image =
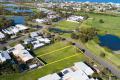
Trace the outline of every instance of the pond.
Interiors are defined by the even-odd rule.
[[[13,16],[8,18],[11,19],[14,21],[15,25],[18,24],[25,24],[25,17],[23,16]]]
[[[6,7],[5,10],[6,10],[17,13],[26,13],[24,12],[28,13],[32,13],[33,11],[30,9],[26,7],[21,7],[15,4],[2,4]]]
[[[24,12],[28,13],[32,13],[32,10],[30,9],[26,9],[14,8],[5,8],[6,10],[17,13],[26,13]]]
[[[108,34],[106,35],[99,35],[98,37],[100,41],[100,46],[104,46],[109,48],[110,49],[114,51],[119,51],[120,49],[120,38],[116,36]]]
[[[72,33],[74,31],[70,31],[62,30],[58,28],[49,28],[49,31],[57,33]]]
[[[17,7],[17,5],[15,4],[3,4],[4,6],[9,7]]]

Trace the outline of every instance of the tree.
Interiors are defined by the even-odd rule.
[[[28,49],[33,50],[33,45],[31,44],[27,44],[26,47]]]
[[[101,54],[100,52],[100,56],[104,58],[105,58],[106,54],[102,52]]]
[[[100,23],[104,23],[104,20],[102,19],[99,20]]]
[[[98,78],[99,76],[99,74],[95,72],[96,73],[93,73],[92,77],[94,78]]]
[[[6,49],[7,51],[7,47],[3,47],[4,52]]]
[[[84,43],[88,42],[90,40],[94,39],[96,37],[97,33],[97,29],[95,28],[86,28],[88,29],[84,28],[81,28],[80,31],[79,36],[80,40]]]
[[[72,33],[71,36],[72,39],[79,39],[79,35],[78,35],[74,33]]]

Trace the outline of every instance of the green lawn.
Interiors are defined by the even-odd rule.
[[[104,59],[118,66],[120,66],[120,58],[119,54],[115,54],[115,55],[112,53],[107,51],[102,47],[98,45],[98,44],[93,41],[88,41],[90,42],[86,43],[86,47],[90,50],[95,54],[99,56],[100,56],[100,53],[103,52],[106,54],[105,58]]]
[[[44,47],[36,50],[34,51],[37,56],[50,52],[64,47],[70,45],[68,43],[60,42],[56,42],[53,44],[51,44]]]
[[[72,22],[64,20],[65,21],[61,21],[54,25],[54,26],[63,30],[73,30],[79,27],[80,25],[80,23]]]
[[[58,60],[71,56],[77,54],[76,52],[76,48],[72,46],[68,47],[62,50],[57,51],[47,55],[42,56],[41,59],[48,63]]]

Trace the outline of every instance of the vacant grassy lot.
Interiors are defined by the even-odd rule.
[[[68,43],[61,42],[57,42],[53,44],[51,44],[42,48],[38,49],[34,51],[37,56],[47,53],[48,53],[55,50],[62,48],[66,46],[70,46],[69,45]]]
[[[52,45],[47,46],[39,49],[34,52],[38,55],[36,56],[39,57],[44,61],[47,63],[49,63],[65,58],[76,54],[80,54],[76,52],[77,48],[67,43],[62,42],[58,42],[56,43],[55,43]]]
[[[73,30],[79,27],[80,25],[80,23],[72,22],[64,20],[65,21],[61,21],[54,25],[56,28],[59,28],[63,30]]]
[[[63,49],[52,53],[47,55],[41,56],[40,56],[45,62],[49,63],[54,61],[59,60],[63,58],[71,56],[77,54],[76,52],[76,48],[72,46],[67,47],[66,49],[66,47]]]

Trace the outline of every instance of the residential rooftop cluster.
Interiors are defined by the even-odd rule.
[[[30,28],[26,26],[21,24],[16,24],[18,25],[7,27],[9,28],[2,29],[0,32],[0,40],[2,40],[6,38],[6,35],[10,35],[11,39],[12,37],[17,35],[17,33],[22,32],[23,32],[29,29]]]
[[[31,32],[30,34],[30,38],[26,38],[25,41],[24,39],[22,44],[20,43],[19,43],[12,47],[7,48],[7,50],[4,50],[0,51],[0,64],[5,63],[3,62],[9,61],[20,66],[22,64],[26,65],[27,70],[28,69],[31,69],[36,68],[40,66],[40,67],[43,66],[44,63],[36,57],[33,55],[32,54],[30,50],[27,46],[28,45],[32,44],[34,50],[35,49],[36,49],[44,46],[51,43],[51,40],[49,38],[45,37],[41,34],[38,32]]]
[[[77,62],[73,64],[75,65],[69,68],[64,69],[57,73],[50,74],[38,79],[39,80],[97,80],[99,79],[95,79],[89,76],[93,76],[92,75],[94,72],[86,63],[82,62]]]
[[[50,44],[51,40],[42,36],[41,35],[39,32],[31,32],[30,34],[30,38],[25,39],[23,44],[26,44],[24,45],[28,44],[32,44],[34,49],[41,47],[42,47],[47,44]]]
[[[115,12],[119,12],[120,10],[120,4],[118,3],[119,4],[115,3],[101,3],[93,2],[95,3],[89,2],[62,2],[60,3],[45,3],[40,5],[39,3],[38,6],[40,7],[44,7],[53,8],[57,7],[58,8],[67,9],[72,8],[74,10],[79,10],[77,11],[81,10],[90,11],[94,11],[99,12],[97,11],[104,12],[108,11],[113,12],[114,11]]]
[[[21,31],[23,31],[27,29],[28,29],[28,27],[24,25],[20,24],[15,25],[17,26],[10,26],[9,28],[1,30],[5,33],[8,34],[12,35],[10,34],[16,34]]]

